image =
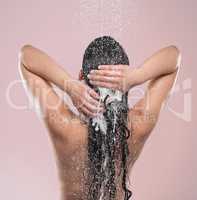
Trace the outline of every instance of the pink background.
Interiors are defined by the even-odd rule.
[[[6,92],[10,83],[20,78],[18,73],[17,62],[18,52],[21,46],[28,43],[40,48],[53,57],[75,77],[80,69],[84,50],[90,41],[103,34],[110,34],[122,44],[129,56],[132,65],[140,65],[144,59],[160,48],[172,44],[177,45],[182,53],[182,65],[176,85],[177,92],[173,94],[169,100],[169,106],[164,108],[157,126],[148,140],[140,157],[133,169],[131,177],[134,195],[133,200],[197,200],[197,163],[196,156],[197,136],[195,132],[196,126],[194,112],[197,108],[194,104],[197,67],[196,55],[197,49],[197,15],[196,11],[197,5],[196,0],[168,0],[162,1],[154,0],[122,1],[118,0],[114,1],[83,0],[65,1],[6,0],[0,2],[0,16],[1,32],[0,41],[1,63],[0,94],[1,118],[0,153],[0,198],[6,200],[30,200],[41,199],[53,200],[59,198],[59,186],[54,158],[53,149],[46,130],[43,124],[31,110],[17,110],[11,107],[6,99]],[[10,96],[16,105],[27,105],[28,101],[21,85],[17,84],[11,90]]]

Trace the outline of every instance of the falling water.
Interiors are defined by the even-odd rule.
[[[136,0],[129,0],[125,1],[119,0],[80,0],[79,10],[76,14],[79,20],[73,19],[76,21],[88,30],[88,34],[92,35],[97,36],[109,35],[114,37],[119,40],[128,32],[130,26],[134,27],[136,20]],[[107,181],[107,177],[109,177],[109,171],[105,169],[107,169],[106,164],[110,156],[106,153],[107,151],[106,147],[103,143],[102,148],[103,154],[105,154],[105,159],[102,165],[102,169],[105,178],[101,186],[99,200],[102,200],[105,195],[104,193]],[[92,119],[92,125],[96,131],[100,130],[104,139],[107,132],[107,123],[102,113],[98,116]],[[98,88],[100,95],[100,100],[103,101],[108,94],[112,101],[115,100],[121,101],[122,95],[121,91],[112,92],[112,90],[104,88]],[[135,36],[133,30],[130,34],[131,42]],[[115,131],[115,127],[113,127],[113,131]]]
[[[79,24],[83,27],[88,30],[88,34],[95,36],[110,35],[114,37],[119,40],[128,32],[132,41],[135,37],[135,32],[130,30],[133,30],[136,25],[137,7],[137,0],[100,0],[80,0],[79,10],[76,10],[75,17],[73,18],[73,22]],[[133,27],[131,28],[128,27]]]

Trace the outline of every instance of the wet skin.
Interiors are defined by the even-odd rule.
[[[74,115],[68,118],[67,113],[62,112],[61,114],[54,111],[50,113],[49,118],[46,122],[52,141],[54,145],[57,161],[59,173],[59,177],[61,182],[62,194],[62,199],[67,200],[87,200],[86,196],[88,191],[87,168],[87,133],[88,124],[77,116]],[[141,135],[134,131],[132,131],[132,137],[129,138],[128,143],[130,152],[133,152],[128,159],[129,163],[129,170],[128,174],[131,174],[132,167],[135,162],[140,154],[142,150],[148,135]],[[119,200],[123,199],[123,195],[124,195],[121,184],[121,179],[117,181],[117,199]],[[130,111],[129,116],[134,115],[140,119],[140,114],[136,112],[136,113]],[[128,126],[131,131],[131,120],[128,120]],[[65,130],[62,133],[55,131],[60,129]],[[66,122],[63,120],[67,119]],[[133,188],[130,186],[131,190]],[[128,186],[129,188],[129,181]]]
[[[30,45],[26,45],[21,49],[19,67],[21,78],[25,81],[24,84],[28,96],[33,99],[35,104],[39,106],[39,113],[42,113],[41,117],[47,128],[55,150],[55,155],[58,167],[59,177],[61,184],[62,200],[87,200],[86,195],[88,193],[87,166],[87,124],[80,117],[73,113],[67,103],[55,91],[52,84],[54,84],[65,92],[70,96],[75,107],[79,101],[80,105],[85,99],[85,104],[78,110],[88,116],[94,115],[95,109],[98,99],[94,91],[87,92],[91,90],[81,81],[72,79],[66,71],[62,68],[50,57],[42,51]],[[121,75],[113,70],[114,66],[106,66],[99,72],[94,72],[91,78],[94,84],[98,86],[111,87],[115,89],[127,90],[133,87],[144,83],[148,80],[148,86],[145,93],[129,111],[128,116],[128,128],[132,131],[132,136],[128,140],[129,149],[131,153],[129,158],[128,165],[129,170],[128,174],[131,174],[132,167],[142,151],[144,145],[155,126],[159,116],[162,105],[168,96],[171,89],[176,79],[178,68],[177,61],[179,57],[179,52],[175,46],[170,46],[160,50],[144,61],[144,63],[136,70],[132,70],[127,66],[117,66],[121,71]],[[122,200],[124,195],[122,189],[120,181],[117,181],[117,200]],[[129,84],[123,88],[123,82]],[[72,84],[65,85],[65,80]],[[99,107],[100,112],[103,109]],[[109,78],[106,74],[110,74]]]

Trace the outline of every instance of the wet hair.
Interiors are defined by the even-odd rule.
[[[89,118],[88,127],[88,161],[89,181],[88,200],[113,200],[116,198],[117,190],[117,185],[116,181],[120,176],[123,190],[125,195],[123,200],[128,200],[132,196],[132,192],[126,187],[127,163],[127,159],[130,153],[128,148],[127,139],[132,136],[128,128],[127,129],[128,104],[127,100],[128,92],[121,94],[121,100],[115,99],[113,101],[106,103],[110,95],[106,95],[103,101],[105,106],[105,111],[103,114],[102,123],[105,123],[105,133],[100,127],[96,129],[96,123],[93,118]],[[83,66],[83,75],[86,82],[89,86],[99,93],[100,92],[99,88],[92,85],[87,77],[87,76],[92,69],[98,69],[98,65],[119,65],[117,64],[129,65],[129,59],[121,45],[110,36],[103,36],[92,41],[86,49],[84,54],[82,68]],[[115,90],[109,90],[115,95]],[[120,167],[120,173],[116,172]]]

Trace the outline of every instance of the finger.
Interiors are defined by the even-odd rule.
[[[95,100],[95,99],[88,95],[87,96],[86,98],[88,102],[96,106],[96,107],[100,107],[101,108],[105,106],[98,100]]]
[[[101,113],[105,111],[103,109],[102,111],[100,110],[95,111],[89,108],[89,105],[84,105],[82,108],[84,111],[90,115],[95,116],[97,116]]]
[[[97,99],[97,102],[100,97],[99,94],[92,89],[89,89],[88,92],[92,98],[93,97],[96,101]]]
[[[101,107],[95,106],[90,103],[87,101],[86,101],[84,105],[88,110],[94,113],[103,111],[103,108]]]
[[[90,83],[96,86],[109,88],[110,89],[119,89],[119,85],[118,84],[105,82],[99,81],[90,81]]]
[[[101,65],[97,68],[100,69],[113,70],[120,70],[124,69],[125,66],[128,66],[126,65]]]
[[[82,108],[83,107],[85,103],[85,99],[82,100],[84,101],[79,100],[74,102],[75,107],[78,109]]]
[[[96,114],[90,111],[85,107],[81,107],[80,110],[81,112],[88,116],[96,116]]]
[[[113,83],[117,83],[117,85],[120,81],[121,83],[121,78],[119,77],[112,77],[100,75],[95,75],[91,74],[93,75],[89,75],[89,79],[95,81],[99,81]]]
[[[118,76],[116,77],[122,77],[123,75],[122,71],[120,70],[112,70],[103,69],[99,70],[92,70],[90,71],[90,75],[93,75],[91,74],[95,75],[99,75],[110,76],[114,76],[112,77],[116,76],[114,77]],[[89,76],[88,77],[89,79]]]

